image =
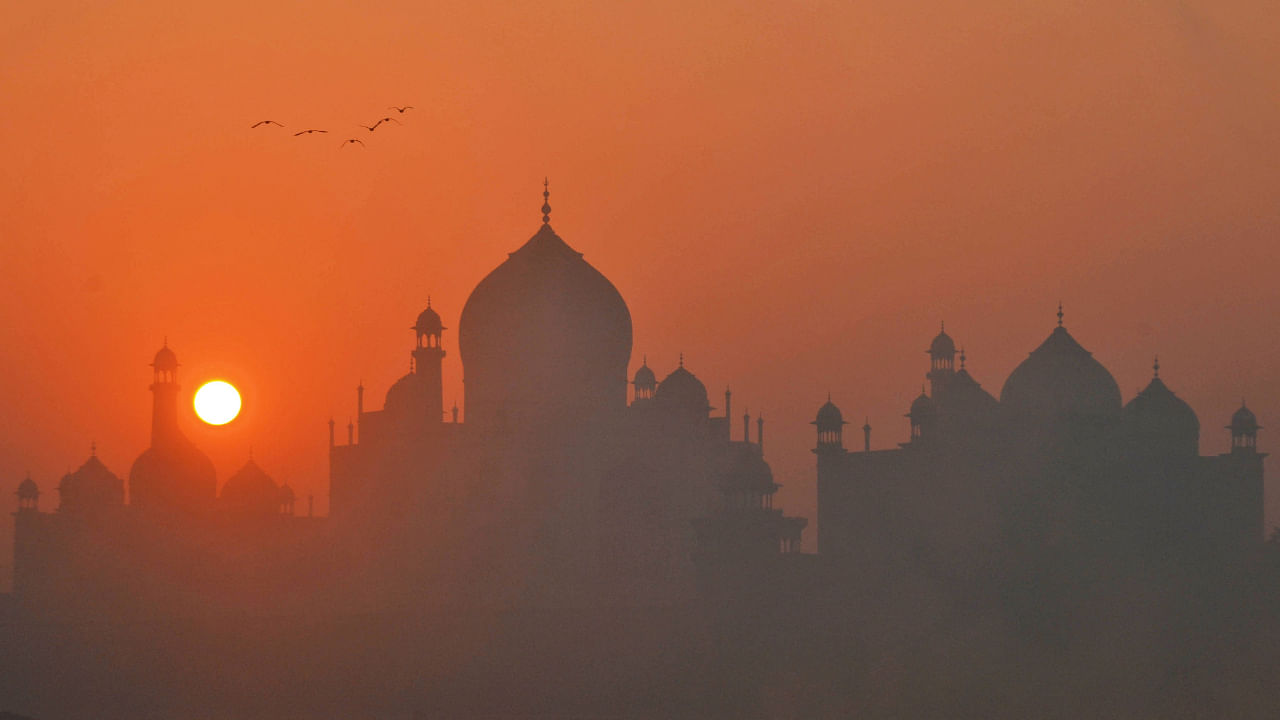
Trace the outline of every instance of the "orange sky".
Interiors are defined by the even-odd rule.
[[[0,319],[1,486],[14,487],[28,469],[46,492],[97,443],[104,462],[122,477],[148,440],[150,359],[166,333],[180,358],[185,389],[216,374],[242,386],[246,414],[225,429],[185,424],[226,478],[248,455],[324,507],[327,418],[346,424],[362,377],[376,409],[388,385],[407,370],[411,323],[430,294],[446,321],[446,404],[462,394],[454,328],[472,286],[538,228],[542,176],[550,175],[555,229],[616,283],[634,314],[635,347],[662,376],[682,352],[716,399],[731,382],[737,411],[765,409],[767,447],[789,511],[813,517],[812,415],[830,389],[850,420],[870,415],[881,448],[906,437],[905,409],[927,370],[924,350],[941,320],[968,351],[970,371],[996,395],[1008,372],[1049,333],[1057,300],[1065,301],[1068,327],[1115,374],[1127,398],[1147,381],[1157,351],[1168,383],[1200,412],[1203,453],[1226,449],[1225,422],[1242,395],[1280,433],[1280,327],[1273,318],[1280,303],[1280,16],[1268,1],[1194,0],[847,2],[454,3],[222,2],[5,3],[0,8]],[[361,131],[391,104],[415,104],[401,126]],[[285,122],[287,130],[247,128],[265,117]],[[7,566],[11,524],[3,518],[0,545]],[[301,127],[329,127],[331,134],[292,138]],[[344,137],[361,137],[368,147],[339,148]]]

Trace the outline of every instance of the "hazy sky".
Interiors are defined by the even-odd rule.
[[[636,351],[663,377],[682,351],[717,403],[727,382],[735,389],[734,412],[765,410],[767,446],[788,512],[814,517],[811,419],[829,389],[850,420],[872,419],[874,445],[888,448],[908,435],[904,414],[928,367],[924,351],[941,321],[968,352],[970,372],[996,395],[1009,371],[1050,332],[1061,299],[1070,331],[1114,373],[1127,399],[1149,379],[1152,356],[1159,352],[1164,379],[1200,413],[1203,453],[1224,451],[1227,419],[1244,395],[1264,426],[1262,449],[1279,448],[1280,352],[1280,15],[1270,2],[1172,0],[849,2],[438,2],[6,2],[0,9],[0,352],[0,487],[14,488],[28,468],[55,507],[57,477],[86,458],[91,440],[119,476],[148,444],[150,359],[166,334],[180,358],[183,387],[222,375],[246,391],[245,416],[228,428],[202,427],[187,410],[186,429],[226,478],[249,456],[325,508],[327,419],[346,425],[362,378],[373,409],[408,365],[412,322],[430,294],[446,325],[446,404],[462,397],[456,320],[470,288],[538,228],[542,176],[550,175],[554,228],[618,285],[634,316]],[[393,104],[415,104],[400,126],[361,130]],[[0,548],[7,566],[11,525],[5,511]],[[303,127],[329,128],[329,135],[291,136]],[[248,129],[268,117],[288,127]]]

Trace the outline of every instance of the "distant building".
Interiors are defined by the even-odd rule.
[[[1074,562],[1094,585],[1114,571],[1119,578],[1135,570],[1190,572],[1242,562],[1263,542],[1263,457],[1257,450],[1258,422],[1243,405],[1230,420],[1231,452],[1206,458],[1199,455],[1200,424],[1195,412],[1164,383],[1157,360],[1150,384],[1126,404],[1112,375],[1063,327],[1061,308],[1057,327],[1006,380],[998,401],[970,375],[964,355],[943,329],[929,346],[928,386],[909,406],[907,441],[892,449],[871,449],[870,422],[863,427],[863,443],[846,449],[843,414],[830,400],[817,412],[818,552],[835,572],[872,582],[913,571],[960,583],[1027,563],[1064,567]]]

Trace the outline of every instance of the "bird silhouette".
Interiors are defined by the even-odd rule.
[[[389,109],[393,109],[397,111],[402,114],[406,111],[414,108],[414,106],[405,106],[401,107],[395,106],[389,106]]]
[[[327,130],[319,129],[308,129],[294,133],[295,137],[303,134],[320,133],[327,133]]]
[[[349,144],[354,143],[359,143],[362,147],[366,145],[360,140],[355,138],[351,138],[346,140],[342,143],[341,147],[344,147]]]
[[[368,126],[361,124],[357,124],[361,127],[371,132],[375,130],[381,124],[382,120],[375,122],[373,126]]]
[[[272,120],[263,120],[251,125],[251,129],[256,128],[262,125],[267,124],[275,125],[279,127],[284,127],[282,124]]]
[[[404,124],[399,121],[391,117],[384,117],[378,121],[375,125],[385,122],[394,122],[397,124]]]

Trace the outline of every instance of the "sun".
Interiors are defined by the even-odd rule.
[[[223,425],[235,419],[241,410],[241,396],[235,387],[229,383],[221,380],[215,380],[203,384],[195,394],[193,403],[196,414],[206,423],[213,425]]]

